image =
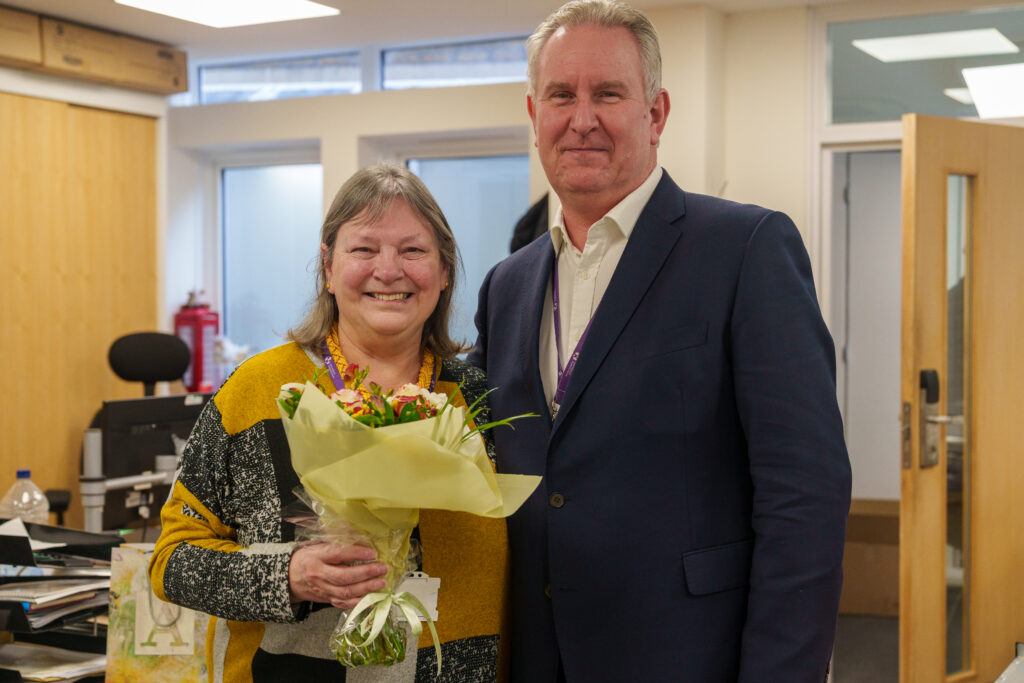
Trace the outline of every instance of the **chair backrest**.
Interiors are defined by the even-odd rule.
[[[129,381],[143,381],[145,396],[154,395],[155,383],[161,381],[174,381],[182,378],[189,365],[191,358],[189,349],[185,342],[174,334],[154,332],[141,332],[121,336],[111,345],[108,355],[109,364],[114,372],[122,379]]]

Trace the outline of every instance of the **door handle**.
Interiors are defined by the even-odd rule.
[[[938,415],[934,416],[926,416],[926,422],[933,424],[951,424],[960,425],[964,424],[964,415],[959,415],[947,416],[943,415],[941,416]]]
[[[941,432],[940,425],[952,423],[955,418],[950,416],[942,416],[938,415],[939,397],[939,379],[937,371],[933,369],[928,369],[920,371],[920,388],[921,392],[920,413],[921,434],[922,438],[920,452],[919,465],[922,469],[936,466],[939,461],[939,448]]]

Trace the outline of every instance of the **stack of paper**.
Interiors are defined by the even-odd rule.
[[[98,608],[104,607],[108,604],[110,582],[109,578],[69,578],[17,582],[0,585],[0,601],[20,603],[25,612],[30,626],[34,629],[41,628],[60,618],[79,613],[86,617]]]
[[[105,666],[105,655],[72,651],[59,648],[23,643],[9,643],[0,646],[0,668],[19,671],[24,680],[31,681],[70,681],[84,676],[103,673]]]

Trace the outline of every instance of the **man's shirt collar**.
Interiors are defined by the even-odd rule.
[[[611,209],[593,225],[606,221],[615,226],[627,240],[635,226],[641,213],[653,194],[663,174],[663,170],[660,166],[656,166],[646,180]],[[556,256],[559,255],[564,244],[571,244],[564,223],[562,209],[560,204],[554,213],[549,232]]]

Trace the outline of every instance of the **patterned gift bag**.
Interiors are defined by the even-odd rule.
[[[203,682],[207,680],[206,657],[206,632],[209,616],[162,601],[152,592],[146,570],[154,544],[126,544],[112,550],[109,620],[107,635],[107,663],[106,682],[111,683],[156,683]]]

